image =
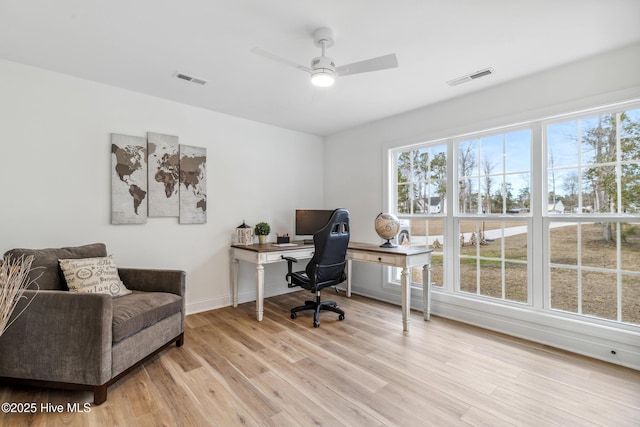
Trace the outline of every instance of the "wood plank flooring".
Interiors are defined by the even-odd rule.
[[[312,295],[303,291],[265,299],[264,322],[255,321],[254,302],[188,316],[185,344],[182,348],[171,347],[110,388],[107,402],[80,414],[66,411],[66,404],[92,402],[91,393],[0,386],[0,402],[36,402],[38,410],[33,414],[0,414],[0,425],[5,426],[279,426],[507,426],[640,426],[640,372],[437,317],[426,323],[418,312],[411,312],[411,331],[402,333],[400,307],[356,296],[349,299],[326,291],[346,312],[346,320],[339,322],[335,313],[323,312],[320,328],[313,328],[310,312],[301,313],[296,320],[290,319],[288,310]],[[40,404],[65,405],[64,413],[46,413]]]

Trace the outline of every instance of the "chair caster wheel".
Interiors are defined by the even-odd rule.
[[[314,328],[318,328],[320,326],[320,322],[318,321],[314,321],[313,324]]]
[[[291,313],[290,317],[292,318],[290,319],[296,319],[297,317],[297,313]]]
[[[345,316],[341,314],[339,316],[339,320],[341,321],[345,319]]]

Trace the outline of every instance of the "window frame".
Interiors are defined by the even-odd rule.
[[[621,241],[619,227],[616,227],[616,269],[581,265],[582,252],[584,248],[580,243],[582,234],[578,232],[577,265],[573,266],[551,262],[551,241],[550,234],[553,224],[561,222],[575,223],[580,231],[582,225],[601,222],[607,222],[617,224],[625,223],[640,224],[640,213],[632,214],[622,212],[621,183],[621,166],[630,162],[621,159],[620,140],[620,133],[616,131],[616,160],[603,163],[588,163],[582,161],[581,143],[578,144],[578,160],[576,165],[554,168],[553,170],[578,169],[579,190],[583,189],[581,170],[606,165],[613,165],[616,170],[616,185],[617,201],[616,212],[605,212],[585,213],[583,201],[583,191],[579,191],[577,212],[558,214],[544,210],[541,217],[543,229],[544,241],[543,253],[544,259],[544,299],[542,308],[559,316],[602,325],[614,325],[619,329],[634,330],[640,329],[640,325],[622,321],[622,289],[621,276],[626,275],[640,276],[640,272],[629,272],[621,268]],[[581,272],[616,274],[616,319],[608,319],[583,312],[582,297],[583,285]],[[582,121],[599,115],[618,114],[623,111],[640,109],[640,102],[636,100],[571,113],[541,121],[542,137],[542,167],[545,184],[541,189],[544,193],[548,191],[550,141],[548,127],[574,120],[579,121],[577,132],[580,142],[582,138]],[[578,307],[576,312],[562,310],[552,306],[552,268],[576,270],[578,277],[577,287],[578,291],[577,300]],[[543,200],[547,201],[547,195],[543,194]]]
[[[387,211],[397,213],[397,173],[395,161],[399,152],[440,144],[447,144],[447,209],[441,214],[397,214],[402,219],[441,219],[444,224],[444,239],[449,246],[443,253],[443,286],[431,289],[436,294],[454,294],[467,300],[513,306],[589,324],[618,328],[624,330],[640,331],[640,325],[551,309],[550,273],[551,265],[549,260],[550,250],[549,227],[553,221],[569,221],[573,215],[584,218],[584,214],[558,215],[549,214],[547,207],[548,175],[547,152],[548,148],[547,133],[548,124],[615,111],[619,112],[640,108],[640,98],[604,106],[539,118],[477,132],[469,132],[455,136],[414,142],[398,146],[385,147],[386,170],[384,191]],[[458,169],[457,142],[498,133],[506,133],[518,129],[531,129],[530,148],[529,194],[530,208],[526,214],[518,214],[518,219],[528,226],[527,247],[528,279],[526,304],[479,295],[467,295],[460,291],[460,270],[457,265],[460,249],[454,239],[462,221],[477,220],[484,217],[475,213],[460,213],[458,203]],[[391,268],[386,268],[383,277],[383,287],[389,289],[399,289],[399,282],[392,279]],[[508,221],[514,218],[513,214],[505,213],[504,208],[502,213],[489,213],[491,221]],[[634,223],[640,223],[640,214],[615,213],[619,220],[630,220]],[[596,219],[592,213],[586,219]],[[415,290],[422,294],[421,286]],[[455,193],[449,191],[455,187]],[[503,177],[506,169],[502,170]]]
[[[501,191],[504,201],[506,184],[505,177],[514,173],[508,173],[506,166],[505,137],[509,134],[524,131],[529,131],[529,169],[524,172],[529,174],[529,206],[532,202],[531,198],[533,182],[531,176],[533,169],[533,159],[534,131],[531,123],[521,123],[451,138],[449,142],[453,148],[454,175],[456,185],[455,189],[454,206],[452,213],[453,227],[455,231],[455,236],[461,236],[461,223],[482,220],[493,222],[501,222],[503,233],[505,221],[521,222],[527,226],[527,302],[522,302],[505,299],[504,250],[504,239],[501,239],[502,265],[502,293],[501,298],[492,297],[481,294],[479,265],[476,272],[476,294],[462,290],[460,260],[471,257],[462,255],[459,243],[454,245],[454,257],[456,261],[452,266],[455,279],[453,288],[455,292],[474,298],[514,306],[533,306],[532,269],[529,260],[532,260],[532,243],[533,215],[531,209],[525,214],[513,214],[507,213],[507,208],[504,202],[502,212],[469,212],[462,212],[459,205],[460,200],[458,182],[464,176],[459,170],[460,144],[469,140],[480,140],[501,135],[503,140],[502,155],[502,173],[503,183]],[[481,194],[482,165],[477,164],[477,175],[470,175],[478,179],[478,192],[477,201],[479,207],[481,203]],[[490,261],[480,255],[480,245],[476,245],[476,259]],[[482,161],[481,146],[477,155],[477,161]]]
[[[388,184],[386,201],[387,199],[388,212],[392,212],[401,220],[425,220],[432,219],[443,220],[443,227],[445,231],[443,235],[444,245],[446,241],[447,217],[446,213],[450,210],[449,203],[450,196],[445,198],[445,207],[438,213],[432,213],[426,212],[414,214],[397,212],[398,203],[397,190],[399,184],[397,170],[397,161],[399,153],[443,145],[446,149],[447,165],[446,184],[449,189],[449,162],[450,148],[447,140],[441,139],[430,141],[425,143],[394,147],[388,149],[385,156],[388,161],[387,170],[387,175],[391,175],[391,180],[387,180]],[[399,291],[400,287],[400,269],[393,267],[385,267],[383,270],[383,290]],[[423,291],[423,286],[422,282],[416,281],[410,281],[410,286],[412,294],[421,296]],[[447,283],[447,274],[445,256],[443,252],[443,282]]]

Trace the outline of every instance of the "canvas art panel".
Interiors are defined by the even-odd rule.
[[[111,203],[112,209],[111,220],[112,224],[141,224],[147,222],[147,143],[146,138],[117,134],[111,134],[112,171],[112,198]]]
[[[179,162],[179,138],[176,136],[148,132],[147,137],[148,186],[148,215],[151,217],[175,217],[179,216],[179,183],[180,175],[179,171],[180,167]]]
[[[206,223],[206,200],[206,148],[196,147],[185,145],[180,145],[180,208],[179,223],[184,224],[201,224]]]

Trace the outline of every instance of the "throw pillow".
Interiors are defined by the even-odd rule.
[[[75,259],[60,259],[59,263],[64,275],[68,287],[70,292],[95,293],[109,294],[114,297],[126,295],[132,293],[125,286],[119,277],[116,265],[111,255],[106,257]]]

